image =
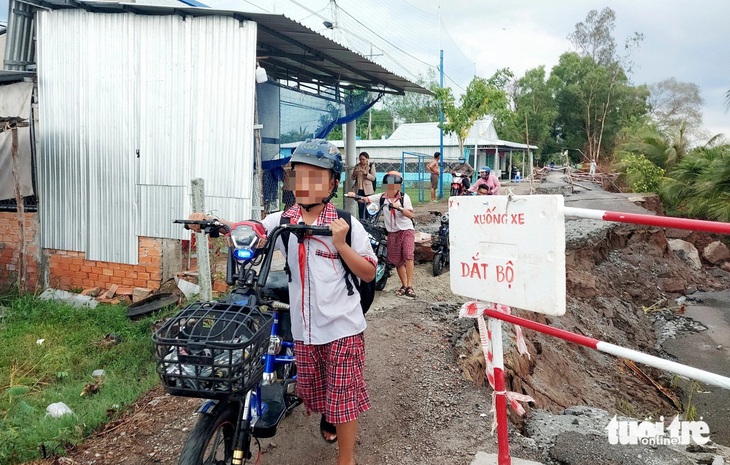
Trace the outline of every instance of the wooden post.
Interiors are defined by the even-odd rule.
[[[18,127],[24,127],[28,124],[23,122],[24,120],[20,118],[11,118],[6,124],[5,130],[10,130],[12,139],[11,151],[12,163],[12,173],[14,181],[14,185],[16,205],[16,216],[18,223],[20,235],[19,241],[17,286],[19,293],[26,292],[26,273],[26,254],[27,250],[26,235],[26,231],[23,196],[21,191],[18,158]]]
[[[200,299],[206,301],[212,300],[211,268],[210,265],[208,235],[202,233],[196,233],[196,250],[198,262],[198,268],[200,292]],[[191,180],[192,208],[193,212],[205,212],[204,180],[200,178]]]
[[[251,218],[255,220],[261,220],[265,216],[266,204],[264,197],[262,159],[262,146],[261,129],[264,127],[259,123],[258,100],[257,94],[255,94],[254,103],[254,138],[255,154],[254,173],[252,191],[252,205]],[[254,204],[258,201],[258,205]]]

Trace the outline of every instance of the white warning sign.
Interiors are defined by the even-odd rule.
[[[450,240],[451,253],[450,268],[451,289],[455,294],[550,315],[561,315],[565,313],[566,290],[564,200],[561,195],[531,195],[527,196],[461,196],[449,198]]]

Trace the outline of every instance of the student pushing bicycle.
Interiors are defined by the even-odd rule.
[[[269,233],[283,223],[329,226],[333,236],[307,236],[300,242],[294,234],[277,241],[276,247],[285,254],[289,272],[289,289],[291,324],[297,368],[297,392],[308,412],[320,413],[320,434],[325,441],[338,444],[337,465],[355,465],[354,451],[360,414],[370,409],[371,405],[364,377],[364,332],[366,324],[358,292],[352,292],[351,274],[364,281],[374,280],[377,260],[363,226],[354,218],[344,219],[330,200],[336,194],[343,166],[341,156],[336,146],[324,140],[314,139],[301,143],[291,156],[291,174],[294,178],[296,203],[284,212],[269,215],[261,222]],[[205,214],[193,213],[190,220],[208,219]],[[234,225],[224,220],[218,220],[225,224]],[[288,240],[286,247],[282,240]]]

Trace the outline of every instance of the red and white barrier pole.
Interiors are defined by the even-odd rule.
[[[572,342],[619,357],[678,374],[685,377],[730,390],[730,378],[706,371],[653,356],[647,354],[567,331],[487,308],[482,313],[491,319],[497,319],[505,321]]]
[[[508,422],[507,424],[507,404],[504,374],[504,369],[501,320],[490,318],[488,322],[491,334],[493,364],[494,366],[494,379],[495,401],[497,428],[498,450],[498,465],[511,465],[511,459],[509,451]]]
[[[564,207],[564,212],[565,216],[572,217],[617,222],[637,224],[682,229],[711,232],[725,234],[730,234],[730,223],[661,216],[616,212],[600,210],[569,207]]]

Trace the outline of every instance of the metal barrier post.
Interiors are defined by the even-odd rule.
[[[498,465],[511,465],[511,459],[509,451],[509,445],[507,415],[507,404],[504,371],[501,320],[494,318],[489,318],[488,323],[491,334],[494,374],[495,405],[497,422],[498,452]]]

